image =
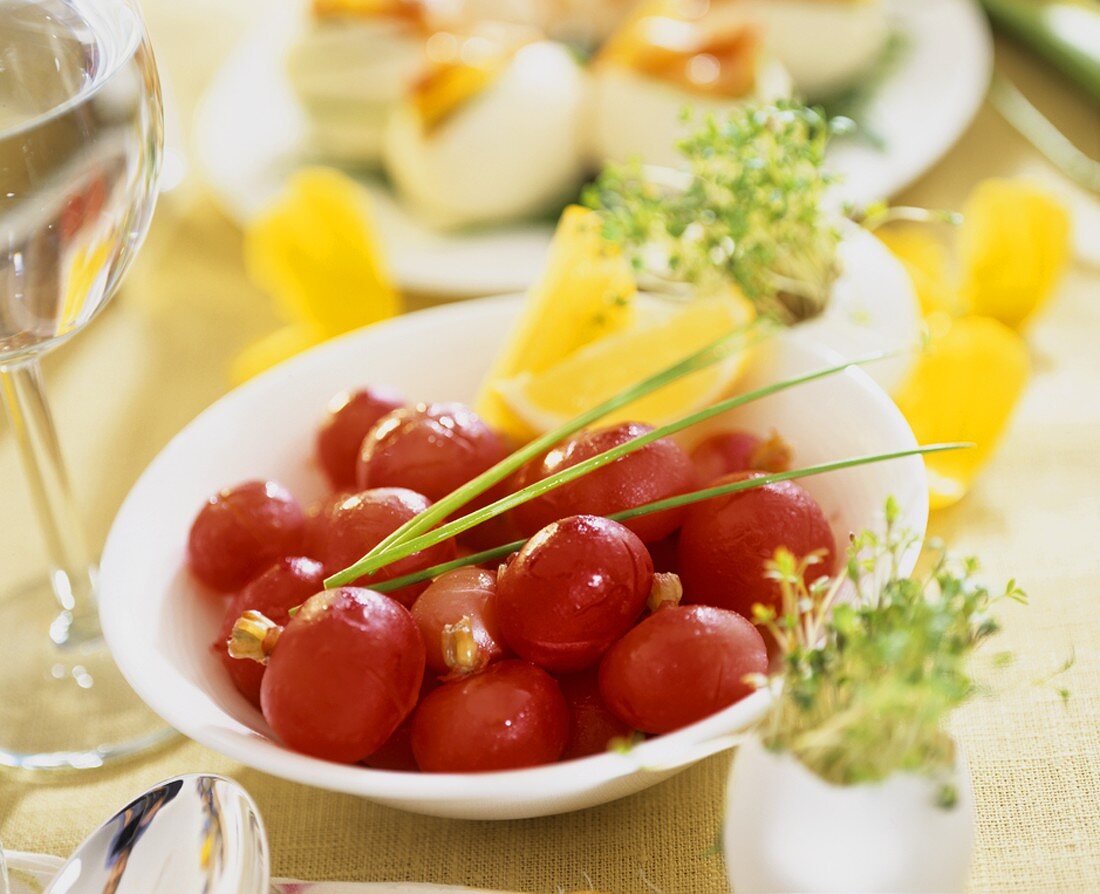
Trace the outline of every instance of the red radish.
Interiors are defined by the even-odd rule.
[[[412,748],[420,769],[429,772],[481,772],[527,767],[556,761],[564,751],[569,733],[569,715],[565,700],[556,682],[543,670],[523,661],[505,660],[491,665],[482,672],[440,685],[423,699],[412,718]]]
[[[667,733],[698,721],[742,699],[753,691],[745,675],[766,673],[768,659],[763,637],[750,621],[734,612],[707,606],[663,606],[632,629],[609,650],[599,668],[599,690],[607,706],[623,723],[649,733]]]
[[[214,648],[221,659],[238,691],[259,709],[261,683],[266,667],[255,661],[235,659],[228,656],[227,645],[235,623],[247,610],[258,611],[277,625],[284,626],[290,621],[289,610],[301,604],[323,588],[324,570],[320,563],[305,557],[292,557],[279,560],[246,586],[230,600]]]
[[[460,403],[438,403],[397,410],[380,419],[363,442],[357,468],[357,481],[360,488],[405,487],[423,494],[433,501],[441,498],[494,465],[506,456],[505,443],[474,411]]]
[[[628,738],[634,729],[616,717],[608,708],[599,692],[597,672],[593,669],[588,671],[559,678],[559,684],[570,711],[570,736],[562,759],[571,759],[606,752],[613,740]]]
[[[659,541],[647,545],[654,567],[655,572],[670,573],[677,573],[678,534],[674,534]]]
[[[522,539],[523,535],[516,526],[512,513],[507,512],[489,519],[456,535],[458,542],[473,552],[490,549]],[[461,516],[491,502],[511,491],[497,485],[488,492],[456,512],[454,516]]]
[[[362,762],[365,766],[375,769],[410,772],[415,772],[418,768],[412,751],[410,722],[406,721],[397,728],[385,743]]]
[[[720,482],[743,480],[790,467],[790,448],[774,433],[766,439],[746,431],[723,431],[705,438],[689,454],[665,437],[450,539],[360,578],[351,586],[324,591],[324,578],[353,565],[397,528],[504,458],[509,446],[471,409],[455,402],[407,406],[393,389],[371,386],[334,397],[316,435],[316,460],[338,492],[303,510],[284,487],[255,480],[219,493],[197,515],[188,540],[188,562],[199,581],[232,594],[214,648],[238,691],[260,708],[273,732],[290,748],[315,757],[393,771],[472,772],[506,770],[601,754],[617,739],[673,731],[723,709],[752,691],[746,676],[767,673],[766,639],[747,619],[755,602],[776,603],[779,588],[763,574],[780,545],[799,556],[820,555],[806,581],[833,572],[837,548],[824,514],[809,494],[792,481],[773,484],[618,523],[609,515]],[[630,421],[575,434],[456,511],[459,515],[653,432],[652,425]],[[386,595],[366,588],[526,536],[530,539],[498,568],[464,567]]]
[[[341,491],[313,502],[305,509],[305,519],[304,552],[308,555],[317,555],[322,545],[322,540],[328,524],[327,517],[337,506],[345,500],[355,495],[355,491]]]
[[[707,483],[731,473],[746,471],[781,472],[790,468],[791,452],[790,447],[775,431],[766,439],[746,431],[734,430],[715,434],[698,443],[691,453],[691,459],[697,470],[700,482]]]
[[[278,737],[291,748],[316,757],[348,763],[362,760],[381,748],[416,705],[424,670],[424,650],[419,632],[408,610],[392,599],[370,590],[348,587],[320,592],[306,601],[277,638],[260,688],[263,715]]]
[[[356,467],[362,442],[378,420],[387,414],[405,405],[405,400],[396,390],[385,386],[372,386],[365,388],[341,393],[330,402],[326,416],[317,433],[316,449],[319,462],[335,489],[353,489],[356,484]]]
[[[654,574],[650,557],[642,541],[622,524],[597,516],[575,516],[552,523],[533,536],[499,573],[495,611],[507,644],[517,655],[549,670],[562,673],[581,670],[595,664],[612,643],[626,632],[644,610]]]
[[[411,736],[411,714],[394,732],[382,746],[361,762],[365,766],[376,769],[410,772],[416,772],[418,768],[412,751]],[[418,702],[439,685],[435,677],[426,673],[421,684]]]
[[[686,595],[685,601],[730,609],[750,618],[755,602],[778,607],[780,595],[777,584],[766,577],[766,564],[780,547],[785,547],[797,556],[806,556],[816,551],[823,551],[822,561],[807,568],[807,583],[833,571],[836,550],[833,534],[821,508],[809,493],[794,481],[783,481],[700,502],[690,507],[680,533],[678,552],[678,567]],[[718,480],[725,482],[761,477],[760,473],[737,473]]]
[[[487,664],[504,656],[505,650],[497,622],[494,601],[496,586],[496,575],[480,568],[466,567],[449,572],[435,579],[416,601],[412,608],[412,614],[417,623],[424,641],[428,669],[438,674],[446,674],[451,668],[444,653],[443,643],[446,629],[468,619],[473,640],[480,655],[480,661]]]
[[[252,481],[223,490],[208,499],[193,522],[188,539],[188,561],[192,571],[203,583],[217,590],[227,591],[239,588],[277,559],[300,553],[305,527],[305,516],[297,501],[282,485],[272,481]]]
[[[608,515],[692,490],[696,484],[696,474],[688,455],[670,438],[661,438],[635,452],[517,507],[514,513],[521,531],[529,534],[561,518],[577,514]],[[628,422],[575,435],[527,466],[518,478],[522,485],[531,484],[652,431],[654,427],[640,423]],[[665,538],[678,527],[684,515],[682,508],[631,519],[623,523],[647,543]]]
[[[376,488],[351,495],[331,505],[325,513],[319,516],[311,532],[310,551],[324,564],[327,574],[331,575],[353,564],[389,534],[432,504],[422,495],[403,488]],[[453,540],[446,540],[432,547],[404,558],[355,583],[366,586],[371,581],[382,582],[455,559],[457,549]],[[388,595],[409,606],[429,584],[425,582],[395,590]]]

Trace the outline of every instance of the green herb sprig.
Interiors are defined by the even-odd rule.
[[[990,609],[1001,600],[1027,601],[1013,580],[998,594],[977,581],[978,563],[972,558],[955,560],[938,544],[931,544],[930,569],[922,575],[901,575],[901,558],[920,545],[915,535],[898,529],[898,507],[892,500],[887,503],[885,533],[863,532],[850,545],[845,573],[831,580],[823,577],[808,587],[803,580],[820,556],[797,557],[781,549],[770,564],[768,574],[778,583],[783,597],[780,609],[756,605],[755,620],[778,642],[783,662],[777,675],[783,685],[761,731],[765,746],[790,753],[824,780],[845,785],[879,781],[899,771],[936,775],[952,769],[955,749],[946,728],[947,716],[975,693],[977,687],[968,672],[968,662],[975,649],[999,629]],[[855,589],[855,599],[842,598],[846,585]]]
[[[822,201],[832,178],[822,167],[832,127],[821,111],[786,101],[774,105],[747,104],[723,116],[709,115],[696,122],[696,130],[678,145],[687,165],[685,172],[647,167],[638,162],[609,165],[583,195],[583,201],[603,217],[605,238],[621,246],[639,274],[671,288],[688,287],[695,291],[719,290],[733,284],[766,316],[787,324],[816,315],[825,305],[839,270],[836,257],[840,233]]]

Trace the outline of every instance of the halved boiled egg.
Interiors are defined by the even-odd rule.
[[[441,32],[429,41],[429,54],[438,59],[391,117],[384,138],[384,166],[402,196],[436,226],[454,226],[527,217],[564,203],[576,190],[583,176],[582,117],[585,91],[584,74],[572,54],[561,45],[541,39],[508,46],[480,37],[460,39]]]
[[[675,144],[690,131],[682,116],[685,107],[700,113],[721,112],[744,100],[774,100],[791,95],[792,83],[784,67],[767,52],[757,29],[734,8],[703,7],[700,15],[683,12],[684,4],[662,1],[644,4],[607,43],[593,64],[593,86],[590,110],[590,153],[597,164],[610,160],[621,161],[636,157],[648,163],[675,166],[682,163]]]
[[[362,165],[374,164],[380,159],[383,129],[391,111],[425,68],[424,45],[433,27],[422,4],[412,0],[315,0],[308,24],[289,52],[286,63],[290,82],[308,114],[314,147],[320,154],[333,160]]]
[[[766,43],[788,70],[799,92],[810,101],[827,97],[849,86],[881,56],[889,40],[890,26],[884,0],[738,0],[747,15],[756,21],[763,30]]]
[[[467,14],[476,20],[492,20],[534,25],[553,39],[589,46],[600,44],[611,34],[635,4],[636,0],[465,0],[464,6]]]

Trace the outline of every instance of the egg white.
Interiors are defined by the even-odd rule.
[[[382,18],[378,20],[313,22],[290,49],[286,62],[290,83],[306,110],[309,119],[313,144],[320,154],[333,160],[362,165],[376,164],[380,158],[385,124],[391,112],[423,70],[423,38],[403,23]]]
[[[683,160],[675,146],[691,129],[680,117],[687,106],[699,114],[726,112],[744,100],[706,96],[618,65],[596,65],[589,111],[589,154],[594,164],[639,158],[645,163],[672,166],[682,166]],[[749,98],[768,101],[790,96],[792,91],[791,79],[783,66],[774,58],[764,54],[758,63],[755,89]]]
[[[883,52],[890,35],[890,26],[884,0],[743,0],[742,11],[763,27],[767,44],[788,70],[800,94],[810,101],[826,97],[852,84]]]
[[[566,48],[543,40],[523,47],[496,80],[430,132],[425,132],[420,118],[412,107],[405,103],[392,114],[384,136],[384,165],[401,195],[434,225],[448,227],[521,218],[534,215],[567,198],[583,179],[582,122],[585,90],[584,73]]]

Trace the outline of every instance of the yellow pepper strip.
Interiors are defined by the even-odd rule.
[[[1027,348],[1016,331],[1050,299],[1067,264],[1070,251],[1070,221],[1066,208],[1041,188],[1020,180],[991,179],[980,182],[966,199],[962,224],[952,245],[940,241],[937,234],[913,225],[892,225],[875,232],[905,266],[914,283],[932,334],[931,344],[894,397],[921,442],[949,439],[974,441],[978,448],[927,458],[932,508],[950,506],[961,498],[993,450],[1025,386],[1028,373]]]
[[[325,341],[325,335],[315,328],[299,324],[286,326],[262,338],[245,348],[234,360],[230,369],[230,376],[234,385],[239,384],[294,356]]]
[[[958,248],[962,277],[960,292],[968,312],[993,317],[1017,329],[1049,300],[1067,264],[1070,250],[1070,221],[1068,212],[1056,199],[1040,188],[1021,180],[989,179],[979,184],[970,195],[964,207],[964,222],[959,233]]]
[[[328,338],[391,317],[400,311],[400,300],[387,275],[374,232],[365,195],[353,179],[329,168],[305,168],[294,175],[273,205],[246,227],[244,244],[245,265],[251,278],[273,297],[289,325],[248,347],[232,366],[232,377],[237,383]]]
[[[895,395],[896,402],[910,424],[919,444],[949,440],[975,442],[975,448],[926,457],[932,508],[944,508],[964,497],[975,475],[993,451],[1026,384],[1029,368],[1027,349],[1021,336],[1003,323],[987,317],[970,316],[954,319],[945,314],[934,314],[928,321],[932,333],[928,347],[917,359],[911,373]]]
[[[378,247],[365,194],[356,182],[340,172],[324,168],[305,168],[294,175],[272,207],[248,225],[245,234],[244,252],[247,271],[253,280],[272,295],[289,321],[313,326],[329,337],[391,317],[400,310],[399,300],[387,274]]]

